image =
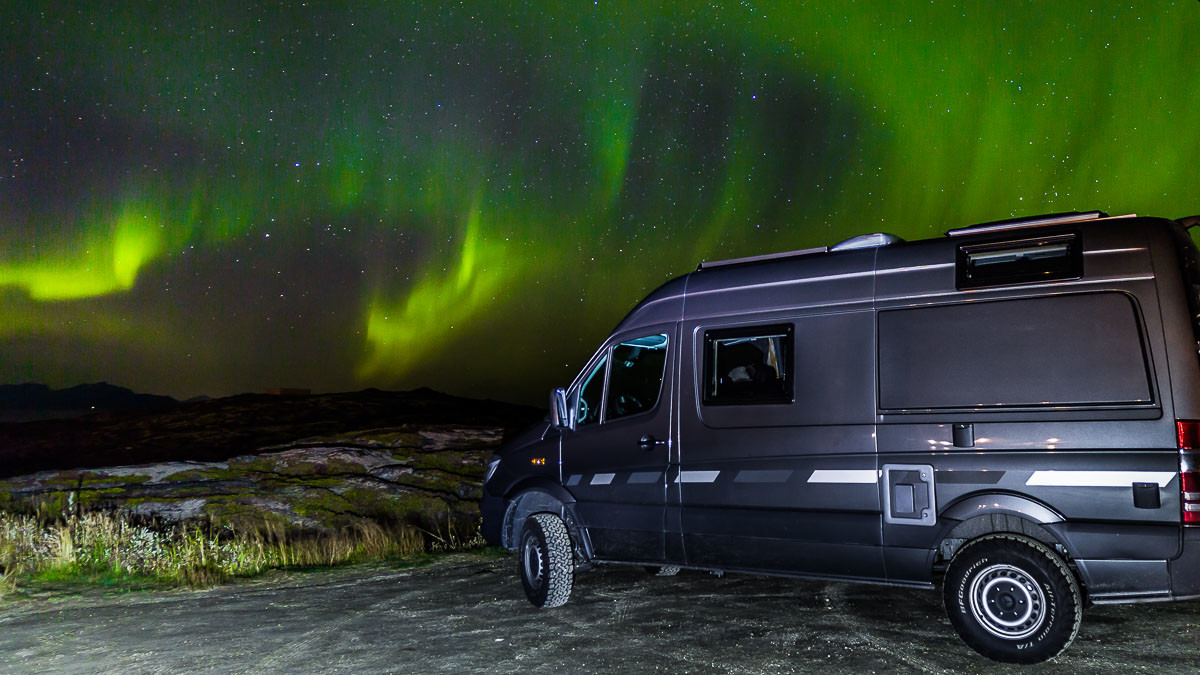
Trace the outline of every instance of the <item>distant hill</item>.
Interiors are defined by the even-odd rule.
[[[92,384],[84,384],[64,389],[52,389],[43,384],[30,383],[14,385],[0,385],[0,422],[18,422],[68,418],[100,412],[125,411],[165,411],[178,406],[179,402],[170,397],[136,393],[125,388],[101,382]]]
[[[409,424],[497,426],[512,434],[542,418],[546,412],[532,407],[487,400],[460,398],[424,388],[401,393],[369,389],[357,392],[301,396],[247,394],[182,404],[163,396],[171,405],[168,409],[113,410],[67,419],[0,423],[0,477],[54,469],[91,468],[181,460],[220,461],[306,438]]]

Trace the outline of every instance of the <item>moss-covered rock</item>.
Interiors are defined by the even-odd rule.
[[[317,533],[352,527],[369,520],[389,525],[403,523],[419,528],[433,542],[469,538],[477,529],[479,514],[477,506],[486,459],[502,439],[501,428],[454,426],[425,427],[409,424],[399,428],[366,430],[339,437],[313,438],[220,462],[177,462],[75,471],[45,472],[6,479],[0,486],[0,509],[41,514],[47,517],[64,516],[82,509],[120,509],[142,517],[168,521],[212,520],[235,527],[268,524],[279,528]]]

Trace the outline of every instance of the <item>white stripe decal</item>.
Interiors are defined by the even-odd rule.
[[[569,486],[574,486],[579,484],[582,476],[577,474],[575,475],[571,475],[568,479],[566,485]]]
[[[648,484],[658,482],[663,472],[632,472],[627,481],[628,484]]]
[[[1160,487],[1164,487],[1176,476],[1175,472],[1099,471],[1062,471],[1048,470],[1046,471],[1035,471],[1026,482],[1026,485],[1035,486],[1084,487],[1130,487],[1136,482],[1156,483]]]
[[[808,479],[808,483],[867,484],[877,484],[877,471],[873,469],[841,469],[839,470],[814,470]]]
[[[680,471],[678,476],[675,482],[680,483],[714,483],[721,471]]]
[[[610,484],[615,476],[615,473],[604,473],[600,474],[595,474],[590,483],[592,485],[606,485]]]

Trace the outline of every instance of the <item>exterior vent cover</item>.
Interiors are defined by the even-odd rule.
[[[886,233],[872,233],[849,238],[836,244],[829,249],[832,251],[837,251],[861,249],[881,247],[903,242],[904,240],[897,236]]]

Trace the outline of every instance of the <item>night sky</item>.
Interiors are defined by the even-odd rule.
[[[913,240],[969,223],[1054,211],[1089,210],[1179,217],[1200,212],[1200,51],[1200,2],[944,2],[495,2],[371,3],[119,3],[5,3],[0,19],[0,383],[35,381],[61,386],[100,380],[179,398],[298,386],[320,391],[417,387],[542,404],[550,386],[566,384],[612,327],[646,292],[699,262],[830,244],[854,234],[885,230]]]

